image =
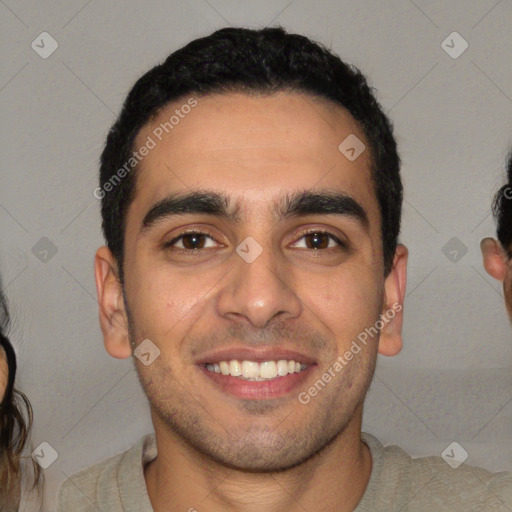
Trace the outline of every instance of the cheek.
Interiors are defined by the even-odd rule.
[[[201,276],[193,276],[178,269],[173,269],[168,265],[160,263],[154,263],[144,266],[140,265],[132,272],[128,297],[128,301],[138,334],[156,340],[181,339],[198,317],[204,310],[204,306],[208,301],[208,293],[212,287],[211,280],[209,274]]]
[[[321,279],[316,276],[315,280],[303,289],[302,298],[323,323],[327,325],[341,342],[349,341],[355,337],[367,327],[373,325],[379,316],[382,302],[379,290],[383,287],[374,276],[368,270],[364,271],[352,269],[323,277]]]

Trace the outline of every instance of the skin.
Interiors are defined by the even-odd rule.
[[[506,307],[510,319],[512,322],[512,261],[507,255],[500,242],[492,238],[486,238],[481,241],[481,248],[484,267],[488,274],[502,283]]]
[[[395,304],[402,304],[405,292],[407,249],[399,245],[390,275],[384,277],[379,207],[370,177],[370,151],[365,151],[352,163],[339,152],[338,145],[352,132],[369,147],[355,120],[341,107],[295,93],[280,93],[274,96],[212,95],[198,99],[198,106],[146,156],[141,165],[134,200],[128,211],[125,244],[125,303],[114,258],[105,246],[96,251],[95,268],[101,323],[106,350],[115,358],[131,357],[130,337],[136,345],[148,337],[160,350],[160,356],[148,367],[135,360],[139,376],[150,403],[159,456],[144,469],[148,492],[154,511],[208,510],[216,511],[351,511],[357,506],[368,483],[372,464],[370,453],[360,436],[364,398],[373,374],[377,353],[392,356],[401,351],[402,312],[398,312],[374,339],[306,406],[298,402],[297,393],[306,390],[348,349],[355,338]],[[235,344],[247,346],[282,346],[311,355],[317,364],[299,390],[279,399],[242,400],[222,392],[197,370],[194,359],[206,350]],[[140,233],[143,218],[154,204],[172,192],[187,193],[202,187],[224,193],[241,206],[239,224],[207,214],[189,214],[161,220],[149,230]],[[270,209],[286,193],[305,190],[342,192],[354,198],[367,212],[368,227],[349,216],[313,215],[278,220]],[[177,254],[179,247],[165,249],[161,246],[189,228],[207,232],[206,247],[191,256]],[[300,233],[303,228],[327,230],[347,243],[347,250],[328,238],[320,249]],[[249,235],[264,249],[250,265],[235,252],[236,247]],[[185,101],[173,103],[139,133],[137,147]]]
[[[0,345],[0,402],[3,400],[7,386],[8,382],[8,366],[7,357],[4,349]]]

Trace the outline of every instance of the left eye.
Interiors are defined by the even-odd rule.
[[[316,250],[321,249],[328,249],[334,247],[331,245],[329,245],[331,241],[335,241],[335,246],[345,247],[345,244],[337,237],[331,233],[323,231],[312,231],[303,233],[300,239],[305,241],[305,247],[303,248]],[[295,243],[294,246],[298,246]]]
[[[167,247],[175,246],[179,249],[189,250],[193,250],[202,249],[215,246],[215,244],[207,246],[205,241],[208,239],[213,242],[214,242],[213,238],[206,233],[196,232],[188,232],[180,235],[164,245]]]

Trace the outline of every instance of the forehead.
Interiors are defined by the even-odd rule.
[[[270,96],[238,94],[215,94],[193,99],[198,103],[192,108],[182,108],[190,102],[188,97],[170,104],[143,128],[137,137],[135,148],[140,147],[150,141],[153,147],[142,160],[138,169],[135,198],[129,210],[128,226],[132,217],[142,218],[147,209],[171,193],[189,193],[196,189],[218,190],[233,198],[236,206],[242,206],[242,212],[267,213],[269,202],[274,203],[282,195],[296,190],[333,189],[349,194],[365,205],[370,217],[379,214],[371,179],[369,150],[364,150],[356,160],[350,161],[339,149],[339,145],[349,136],[354,136],[368,147],[364,134],[352,116],[340,106],[302,94],[281,92]]]

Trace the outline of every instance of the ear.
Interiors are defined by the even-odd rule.
[[[382,355],[389,356],[393,356],[399,353],[402,347],[403,307],[406,287],[408,250],[405,246],[399,244],[396,250],[391,271],[385,280],[384,287],[385,293],[382,313],[381,318],[384,325],[381,330],[378,352]]]
[[[487,273],[499,281],[503,282],[505,278],[507,270],[507,266],[505,253],[499,242],[491,238],[486,238],[481,241],[480,245],[483,258],[483,264]]]
[[[102,246],[96,252],[94,264],[96,285],[99,307],[99,314],[100,326],[103,334],[105,349],[112,357],[122,359],[130,357],[132,354],[128,332],[128,324],[121,284],[118,277],[117,264],[111,252],[106,246]]]

